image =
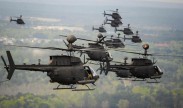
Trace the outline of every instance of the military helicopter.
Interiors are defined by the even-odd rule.
[[[89,61],[96,61],[100,63],[100,68],[102,68],[105,66],[105,62],[107,66],[108,64],[109,66],[109,62],[113,60],[112,56],[111,56],[110,52],[109,52],[105,49],[103,45],[100,45],[104,43],[103,41],[104,41],[105,36],[103,36],[100,32],[98,35],[98,39],[100,40],[96,41],[87,39],[80,38],[76,38],[80,40],[89,41],[93,43],[88,43],[88,48],[92,50],[84,51],[85,52],[81,51],[81,56],[83,52],[84,53],[86,53],[87,54],[89,58],[88,57],[86,63]],[[65,35],[61,35],[59,36],[66,37]],[[85,48],[87,48],[86,46]],[[66,45],[67,47],[67,44]]]
[[[115,72],[116,76],[123,79],[130,78],[132,78],[133,77],[129,70],[127,70],[119,68],[109,68],[109,71],[114,72]],[[124,63],[115,61],[111,61],[117,63],[120,65],[128,65],[127,61],[128,59],[128,57],[125,57],[124,59]],[[110,66],[112,66],[111,64]],[[115,63],[115,65],[116,65],[116,64]],[[120,78],[120,80],[121,80],[121,79]]]
[[[51,78],[50,82],[53,83],[59,83],[59,85],[53,90],[67,89],[71,89],[74,91],[95,90],[90,88],[89,87],[87,84],[91,84],[95,85],[94,83],[96,82],[99,77],[93,69],[89,66],[83,64],[80,58],[74,56],[68,55],[52,55],[50,56],[50,60],[48,65],[40,63],[41,60],[39,60],[38,64],[26,65],[28,64],[19,65],[15,65],[15,64],[11,55],[10,51],[7,51],[7,55],[9,63],[9,65],[8,66],[4,59],[2,55],[1,57],[3,62],[4,62],[5,68],[7,70],[8,74],[7,79],[11,79],[15,70],[25,70],[34,71],[47,72],[47,76]],[[69,49],[65,49],[52,47],[39,47],[21,46],[16,46],[18,47],[35,48],[40,49],[59,50],[68,51],[70,52],[75,51],[79,51],[72,48],[72,42],[73,44],[76,40],[76,36],[75,38],[73,35],[67,37],[67,41],[69,42]],[[88,88],[86,89],[78,89],[73,85],[84,85]],[[62,88],[59,86],[64,85],[71,86],[68,88]]]
[[[116,23],[115,21],[107,22],[104,21],[104,25],[107,24],[111,25],[111,27],[116,27],[114,28],[119,27],[120,24]]]
[[[103,24],[98,28],[94,28],[93,26],[92,30],[97,30],[102,33],[103,33],[107,32],[104,27]]]
[[[112,20],[111,19],[107,19],[107,16],[104,22],[105,23],[107,23],[109,21],[113,22],[117,25],[122,25],[123,24],[121,20],[120,19],[116,19]]]
[[[123,37],[124,41],[128,39],[129,40],[130,40],[135,43],[141,43],[142,41],[140,37],[138,35],[138,31],[136,31],[136,35],[132,36],[132,38],[126,38],[124,34],[124,39]]]
[[[135,80],[138,78],[139,79],[143,79],[143,81],[148,78],[151,79],[155,80],[155,82],[151,82],[147,81],[149,83],[158,83],[157,79],[160,79],[162,77],[163,73],[160,68],[160,67],[154,64],[156,63],[153,59],[153,61],[147,58],[147,56],[153,55],[155,54],[148,54],[147,51],[149,49],[149,45],[147,44],[145,44],[142,46],[145,51],[143,52],[145,53],[141,53],[126,51],[122,51],[120,52],[125,52],[130,53],[143,55],[143,58],[132,58],[132,62],[133,63],[129,64],[128,65],[126,61],[125,62],[124,64],[116,65],[110,65],[110,71],[117,70],[130,70],[128,71],[132,74],[127,74],[130,75],[125,77],[131,77],[129,78],[133,77],[131,76],[136,77],[134,81],[138,81],[139,80]],[[121,77],[124,77],[123,74],[125,73],[120,73],[122,74]],[[128,59],[124,59],[126,60]]]
[[[104,10],[104,14],[103,12],[105,18],[106,15],[113,17],[111,18],[116,19],[122,19],[118,12],[118,10],[117,8],[115,12],[114,10],[112,14],[107,14]]]
[[[119,33],[117,38],[112,38],[115,36],[111,35],[111,38],[107,40],[104,41],[105,45],[109,48],[124,48],[125,46],[123,42],[119,39],[120,34]]]
[[[12,17],[10,17],[10,22],[14,21],[18,24],[25,24],[22,18],[22,15],[19,16],[21,17],[15,17],[18,19],[12,19]]]
[[[117,31],[121,31],[126,35],[133,35],[133,32],[130,27],[130,24],[128,24],[128,27],[123,29],[124,30],[118,30],[116,27],[115,29],[115,33]]]

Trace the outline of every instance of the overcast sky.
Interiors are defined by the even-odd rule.
[[[99,6],[103,6],[107,5],[112,6],[128,6],[133,7],[138,6],[155,7],[162,7],[179,8],[183,8],[183,0],[0,0],[1,1],[19,2],[30,2],[42,4],[48,4],[65,5],[84,5],[89,6],[87,5]]]
[[[183,3],[183,0],[0,0],[1,1],[14,1],[29,2],[35,2],[46,3],[44,2],[49,3],[56,3],[71,4],[77,4],[79,3],[84,4],[88,4],[92,3],[93,5],[93,3],[98,4],[96,3],[103,4],[111,4],[109,3],[115,4],[119,3],[134,2],[159,2],[174,3]]]

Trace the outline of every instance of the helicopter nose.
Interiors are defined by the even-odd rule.
[[[114,59],[111,57],[109,57],[109,61],[112,61]]]
[[[163,72],[158,73],[161,75],[163,75]]]
[[[94,80],[97,81],[99,79],[99,75],[95,75],[97,76],[94,76]]]

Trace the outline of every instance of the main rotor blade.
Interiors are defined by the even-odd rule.
[[[171,55],[161,54],[151,53],[147,53],[147,54],[136,52],[128,51],[118,50],[114,50],[117,51],[129,53],[142,55],[151,56],[164,56],[177,57],[183,57],[183,55]]]
[[[102,41],[107,37],[105,36],[101,38],[97,43],[98,45],[98,43],[102,43]]]
[[[20,47],[31,48],[42,49],[55,50],[69,51],[101,51],[101,49],[97,48],[88,48],[74,49],[66,49],[62,48],[50,47],[39,47],[25,46],[11,45],[5,45],[7,46],[11,46]]]
[[[134,52],[130,51],[118,50],[114,50],[116,51],[129,53],[135,54],[144,55],[144,53]],[[151,56],[153,54],[147,54],[145,55]]]
[[[71,51],[68,49],[59,48],[53,47],[35,47],[29,46],[25,46],[11,45],[7,45],[5,46],[10,46],[21,47],[30,48],[43,49],[56,50]]]
[[[94,42],[98,42],[97,41],[86,39],[81,38],[77,38],[77,39],[82,40]],[[60,35],[58,36],[67,37],[66,35],[65,35]]]
[[[77,39],[82,40],[94,42],[98,42],[97,41],[86,39],[81,38],[77,38]]]
[[[176,57],[183,57],[183,55],[171,55],[159,54],[153,53],[150,55],[155,56],[163,56]]]

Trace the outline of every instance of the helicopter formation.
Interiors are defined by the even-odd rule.
[[[120,30],[116,28],[123,24],[121,20],[122,18],[119,13],[117,9],[110,14],[109,14],[104,11],[104,16],[109,16],[113,19],[108,19],[107,17],[103,24],[98,28],[93,28],[93,30],[97,30],[100,32],[97,37],[97,41],[81,38],[76,37],[73,35],[60,35],[60,37],[66,38],[67,42],[63,41],[67,47],[67,49],[54,47],[44,47],[28,46],[10,45],[6,45],[13,47],[20,47],[40,49],[59,50],[69,52],[69,55],[51,55],[48,64],[41,64],[39,59],[38,64],[28,64],[30,65],[25,64],[19,65],[15,64],[12,56],[10,51],[6,51],[8,60],[10,64],[8,66],[3,56],[0,56],[4,64],[4,68],[7,70],[8,74],[7,79],[11,80],[12,77],[15,70],[26,70],[40,72],[46,72],[48,77],[50,77],[50,82],[59,84],[54,90],[68,89],[72,89],[74,91],[78,91],[93,90],[88,85],[90,84],[95,85],[95,82],[99,79],[99,75],[97,73],[92,67],[88,65],[88,61],[93,61],[97,62],[100,67],[96,71],[100,70],[100,74],[105,73],[103,74],[108,75],[108,72],[116,72],[117,77],[124,78],[133,78],[133,81],[146,81],[149,83],[160,83],[156,80],[162,78],[163,72],[158,65],[157,66],[155,61],[148,59],[148,56],[165,56],[167,55],[150,54],[146,52],[150,48],[149,44],[143,44],[144,53],[142,53],[131,51],[127,51],[123,49],[125,45],[120,38],[126,40],[130,40],[135,43],[140,43],[142,42],[137,30],[135,36],[129,24],[128,23],[128,27]],[[124,58],[124,63],[116,64],[113,63],[113,58],[108,50],[112,50],[117,51],[124,53],[130,53],[144,56],[141,58],[131,58],[131,64],[127,63],[127,57]],[[116,38],[112,35],[110,39],[108,36],[105,36],[101,33],[105,33],[108,31],[104,27],[105,24],[109,24],[115,28],[115,32],[120,31],[125,35],[130,36],[128,35],[133,35],[132,38],[120,37],[120,32]],[[72,44],[77,40],[88,41],[88,47],[76,45]],[[83,85],[87,87],[86,89],[78,89],[76,86],[78,85]],[[72,53],[75,52],[80,52],[80,57],[73,56]],[[22,15],[16,20],[9,20],[16,21],[19,25],[20,23],[18,20],[22,19]],[[84,64],[81,60],[81,55],[84,55],[84,60]],[[63,85],[70,86],[65,88],[59,87]],[[152,78],[155,81],[147,81]],[[86,54],[89,58],[85,58]],[[182,55],[177,57],[183,57]]]

